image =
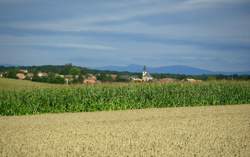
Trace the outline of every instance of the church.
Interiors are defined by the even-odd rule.
[[[145,82],[152,81],[153,79],[153,77],[148,73],[150,72],[147,72],[145,64],[143,69],[142,76],[142,80]]]

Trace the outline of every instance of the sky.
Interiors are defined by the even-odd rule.
[[[123,66],[133,64],[145,65],[154,67],[158,66],[185,65],[215,71],[223,71],[227,72],[238,71],[250,71],[250,0],[72,0],[0,0],[0,64],[27,65],[46,65],[50,64],[54,65],[70,63],[77,65],[88,67],[100,67],[110,65],[116,65]]]

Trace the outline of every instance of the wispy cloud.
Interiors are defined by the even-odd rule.
[[[112,46],[98,44],[80,43],[79,40],[75,41],[75,43],[71,43],[67,41],[69,40],[60,40],[59,38],[47,37],[37,37],[39,38],[33,37],[24,37],[6,36],[0,36],[0,46],[36,46],[45,47],[64,48],[81,49],[100,50],[116,50],[118,49]]]
[[[141,0],[137,0],[133,1],[123,1],[119,2],[115,1],[107,1],[102,5],[110,10],[105,10],[96,12],[93,7],[93,12],[81,14],[73,18],[63,19],[57,20],[57,19],[49,21],[33,22],[27,23],[27,26],[31,25],[31,28],[36,28],[37,25],[37,29],[43,28],[38,26],[43,26],[57,26],[61,25],[61,27],[65,27],[65,31],[71,28],[66,26],[81,25],[86,25],[104,22],[122,21],[140,17],[149,16],[167,13],[176,13],[186,11],[190,11],[203,8],[223,7],[226,5],[232,5],[246,3],[250,3],[248,0],[183,0],[179,1],[167,0],[168,1],[158,0],[151,1],[145,0],[145,1]],[[13,23],[13,27],[18,27],[20,23],[21,27],[25,25],[25,22],[18,23]],[[30,0],[24,0],[22,1],[30,2]],[[13,0],[11,1],[18,2],[20,1]],[[49,27],[53,30],[55,28]],[[98,2],[101,3],[103,2]]]

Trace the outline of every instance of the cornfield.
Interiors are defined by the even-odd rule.
[[[116,85],[106,84],[78,87],[42,88],[22,90],[0,90],[0,115],[19,115],[30,114],[68,112],[87,112],[109,110],[119,110],[132,109],[153,108],[172,107],[193,106],[221,105],[228,104],[245,104],[250,103],[250,83],[242,81],[238,82],[228,81],[224,81],[220,82],[207,82],[194,84],[188,83],[160,84],[161,83],[131,84],[122,85],[120,84]]]

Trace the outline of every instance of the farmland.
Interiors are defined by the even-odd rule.
[[[104,84],[89,86],[50,86],[47,84],[39,84],[39,86],[32,84],[32,88],[27,88],[25,89],[21,88],[13,90],[7,90],[5,89],[0,91],[0,115],[21,115],[30,114],[70,112],[88,112],[110,110],[119,110],[134,109],[153,108],[174,107],[197,106],[219,105],[232,104],[246,104],[250,103],[250,82],[246,81],[214,81],[216,82],[188,83],[175,83],[167,84],[153,83],[137,84],[133,83],[123,84]]]
[[[177,108],[149,109],[105,112],[71,113],[49,114],[26,116],[0,116],[0,156],[99,156],[200,156],[250,157],[250,105],[226,105],[224,106],[186,107]]]
[[[10,79],[4,78],[0,78],[0,90],[19,90],[39,88],[43,88],[58,87],[62,87],[62,85],[59,86],[59,85],[44,83],[30,82],[32,81],[24,80]]]
[[[89,85],[58,85],[38,83],[27,81],[0,79],[0,156],[228,156],[241,156],[246,157],[250,155],[250,104],[250,81],[219,81],[195,83],[186,83],[180,82],[167,84],[155,83],[120,83]],[[80,112],[78,113],[61,113],[63,112]]]

